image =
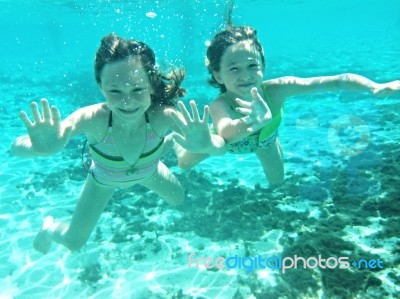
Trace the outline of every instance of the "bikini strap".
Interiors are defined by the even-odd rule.
[[[108,123],[108,127],[112,127],[112,111],[110,111],[109,119]]]

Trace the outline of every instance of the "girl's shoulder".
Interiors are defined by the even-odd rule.
[[[95,104],[83,107],[79,109],[81,114],[87,118],[94,118],[101,117],[110,113],[110,111],[106,104],[107,103],[97,103],[99,104]]]
[[[87,106],[81,108],[72,113],[69,117],[72,123],[80,124],[82,126],[95,126],[108,120],[110,113],[110,109],[109,111],[108,107],[103,103]]]
[[[238,115],[235,111],[236,104],[229,100],[225,94],[220,94],[215,100],[210,103],[210,113],[212,117],[219,117],[228,115],[229,116],[234,118]]]
[[[262,85],[263,92],[265,97],[267,98],[267,102],[269,101],[275,108],[275,109],[279,110],[283,107],[285,100],[289,94],[290,90],[290,85],[288,85],[288,82],[287,77],[280,77],[282,78],[277,78],[264,81]]]
[[[224,107],[228,107],[230,106],[229,99],[225,93],[223,93],[217,96],[210,104],[210,108],[215,107],[219,108]]]
[[[83,107],[77,110],[70,115],[67,120],[72,124],[75,128],[76,133],[82,133],[88,138],[89,142],[94,142],[103,136],[108,127],[108,123],[110,115],[110,111],[105,103],[101,103]]]
[[[109,110],[107,107],[105,103],[98,103],[100,104],[96,104],[82,107],[76,110],[68,116],[68,118],[72,118],[75,120],[85,120],[90,119],[88,120],[93,120],[100,117],[104,115],[108,112],[109,114]]]

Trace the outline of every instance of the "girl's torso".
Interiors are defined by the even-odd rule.
[[[96,180],[102,184],[116,186],[126,186],[151,176],[157,169],[158,163],[164,151],[164,136],[160,137],[153,129],[151,119],[148,114],[141,116],[142,120],[138,122],[137,126],[131,130],[124,130],[113,125],[113,114],[104,104],[100,109],[96,109],[90,122],[92,124],[91,129],[86,131],[92,163],[90,171]]]
[[[268,105],[271,111],[272,119],[270,123],[266,126],[260,130],[254,133],[239,141],[232,143],[228,144],[228,151],[232,153],[237,153],[237,154],[253,152],[259,148],[266,148],[274,144],[278,135],[278,129],[282,119],[283,115],[283,111],[282,106],[274,102],[270,94],[267,90],[267,84],[263,83],[259,92]],[[237,119],[244,116],[235,110],[239,107],[234,98],[225,93],[221,96],[225,102],[229,107],[228,111],[232,119]]]
[[[132,167],[138,164],[142,163],[143,158],[147,157],[156,151],[163,144],[164,137],[159,137],[153,130],[147,114],[143,116],[143,120],[135,130],[130,132],[125,132],[113,126],[112,112],[110,110],[109,115],[108,126],[104,136],[99,142],[90,145],[90,148],[95,152],[113,161],[119,161],[122,165],[125,164]]]

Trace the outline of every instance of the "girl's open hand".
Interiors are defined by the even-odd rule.
[[[33,121],[32,122],[25,111],[20,112],[20,117],[27,129],[32,145],[32,149],[38,153],[45,154],[50,154],[61,150],[69,140],[72,130],[71,125],[62,130],[60,112],[55,106],[50,107],[48,101],[45,99],[41,99],[41,106],[42,114],[40,113],[37,102],[31,102],[30,107]]]
[[[267,104],[258,92],[256,88],[252,88],[251,92],[252,96],[252,101],[251,103],[244,101],[240,99],[236,99],[236,101],[240,107],[236,108],[236,111],[244,115],[243,119],[245,123],[251,125],[247,130],[252,133],[255,132],[265,126],[270,122],[272,118],[272,114]]]
[[[378,97],[386,97],[394,95],[397,93],[400,93],[400,80],[395,80],[397,81],[387,82],[389,83],[376,84],[373,90],[372,91],[373,94]]]
[[[171,111],[171,115],[175,124],[178,128],[180,132],[174,132],[173,137],[176,142],[187,150],[194,153],[201,153],[206,152],[212,145],[211,135],[208,127],[209,111],[209,107],[205,105],[203,113],[203,118],[200,117],[196,103],[194,100],[190,101],[191,115],[182,101],[178,101],[178,107],[180,112],[173,110]]]

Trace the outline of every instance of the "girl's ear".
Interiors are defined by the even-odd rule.
[[[224,83],[221,77],[220,72],[216,71],[213,71],[212,73],[215,80],[220,84],[224,84]]]

